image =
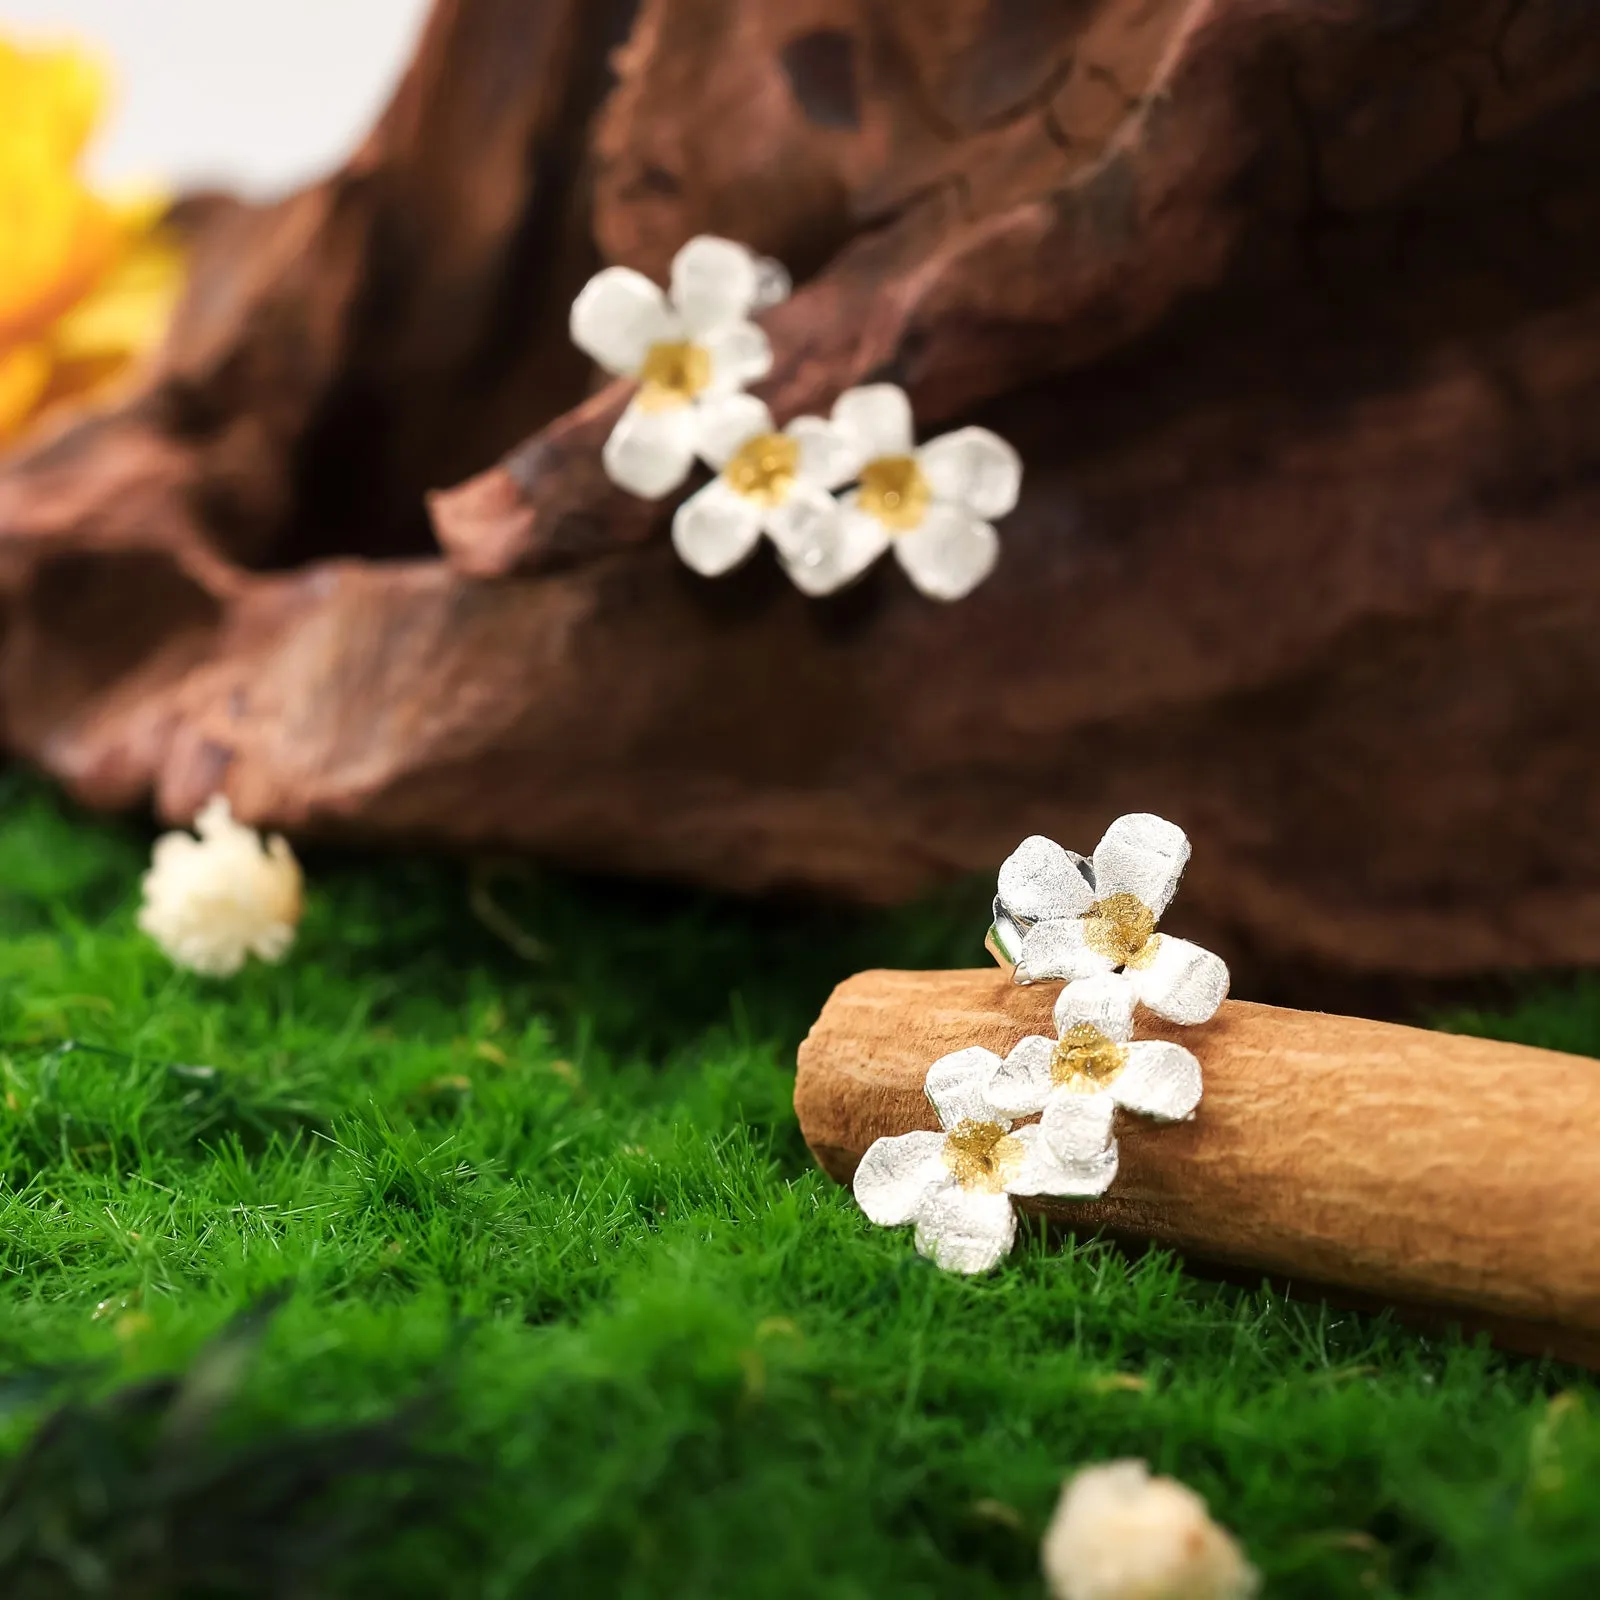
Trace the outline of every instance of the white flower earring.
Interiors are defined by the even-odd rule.
[[[948,601],[964,597],[990,574],[998,558],[999,540],[991,522],[1015,508],[1023,472],[1017,452],[994,432],[969,426],[915,447],[912,409],[906,393],[894,384],[877,384],[846,390],[833,407],[831,423],[853,457],[843,481],[857,484],[842,500],[842,516],[833,524],[817,524],[806,540],[780,552],[796,585],[809,595],[826,595],[852,583],[890,547],[914,585],[928,597]]]
[[[719,576],[737,566],[753,552],[765,532],[783,556],[830,536],[841,512],[831,490],[849,474],[849,451],[835,429],[820,418],[800,417],[776,432],[769,407],[752,395],[736,394],[706,402],[702,407],[699,454],[719,475],[679,506],[671,528],[674,545],[683,562],[703,576]]]
[[[938,1116],[943,1132],[919,1131],[877,1139],[863,1156],[853,1180],[854,1195],[869,1220],[884,1227],[914,1224],[916,1250],[947,1270],[971,1274],[989,1270],[1008,1254],[1015,1240],[1016,1218],[1011,1197],[1048,1194],[1089,1196],[1103,1192],[1115,1170],[1115,1150],[1108,1150],[1109,1173],[1087,1162],[1063,1163],[1055,1155],[1038,1123],[1017,1127],[990,1100],[987,1090],[1002,1063],[994,1051],[972,1047],[941,1057],[928,1071],[924,1089]]]
[[[640,388],[603,447],[603,466],[614,484],[642,498],[659,499],[684,484],[700,449],[702,416],[706,403],[740,392],[769,373],[773,360],[767,336],[749,317],[786,297],[789,282],[779,266],[726,239],[703,235],[686,243],[672,262],[670,294],[633,269],[610,266],[593,277],[575,300],[569,321],[572,341],[610,374],[637,378]]]
[[[1179,827],[1151,814],[1130,814],[1114,820],[1089,860],[1039,835],[1026,839],[1001,867],[988,946],[1020,983],[1081,979],[1118,972],[1129,985],[1134,999],[1161,1017],[1183,1025],[1203,1023],[1213,1016],[1228,992],[1229,972],[1219,957],[1190,942],[1157,932],[1157,925],[1175,893],[1190,854],[1189,840]]]
[[[1054,1166],[1074,1176],[1078,1193],[1103,1193],[1116,1176],[1119,1158],[1112,1127],[1118,1107],[1165,1123],[1190,1120],[1202,1096],[1201,1066],[1192,1052],[1172,1042],[1132,1040],[1134,999],[1131,986],[1119,976],[1106,974],[1065,985],[1053,1011],[1058,1038],[1031,1036],[1022,1039],[992,1073],[984,1091],[999,1115],[1015,1118],[1042,1113],[1041,1132]]]

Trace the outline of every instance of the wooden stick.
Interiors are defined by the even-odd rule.
[[[1050,1218],[1152,1240],[1198,1257],[1357,1293],[1359,1303],[1380,1302],[1485,1329],[1503,1344],[1600,1366],[1600,1060],[1374,1022],[1231,1001],[1203,1028],[1172,1029],[1143,1014],[1139,1037],[1180,1038],[1202,1061],[1206,1093],[1193,1123],[1165,1126],[1119,1113],[1120,1174],[1103,1201],[1028,1203]],[[874,1138],[938,1125],[921,1089],[927,1068],[939,1055],[973,1044],[1003,1053],[1026,1033],[1049,1033],[1057,984],[1018,987],[997,970],[923,973],[872,971],[839,985],[801,1047],[795,1101],[803,1133],[822,1167],[844,1183]]]

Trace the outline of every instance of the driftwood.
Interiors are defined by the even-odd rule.
[[[1119,1120],[1120,1169],[1109,1195],[1098,1202],[1025,1202],[1026,1208],[1081,1229],[1098,1228],[1307,1285],[1354,1291],[1360,1304],[1398,1302],[1404,1310],[1485,1329],[1503,1344],[1600,1364],[1600,1062],[1517,1046],[1356,1019],[1229,1001],[1211,1023],[1194,1029],[1152,1024],[1140,1036],[1180,1039],[1202,1059],[1205,1095],[1192,1123],[1161,1126],[1127,1115]],[[838,986],[801,1048],[795,1102],[804,1135],[821,1166],[839,1182],[848,1182],[863,1151],[879,1137],[938,1125],[921,1087],[930,1063],[949,1051],[979,1044],[1003,1054],[1026,1033],[1047,1033],[1058,985],[1016,986],[1001,972],[865,972]]]
[[[1184,902],[1191,929],[1236,960],[1431,975],[1600,960],[1600,745],[1588,734],[1600,684],[1600,178],[1600,31],[1571,0],[1078,0],[440,0],[416,61],[382,122],[342,172],[273,208],[217,207],[167,353],[130,405],[44,442],[0,471],[0,740],[102,806],[142,802],[182,819],[220,784],[243,817],[301,833],[492,847],[753,891],[789,886],[887,901],[963,871],[988,871],[1030,830],[1082,845],[1117,811],[1154,809],[1183,823],[1198,847]],[[778,365],[764,391],[782,417],[872,375],[903,381],[927,430],[975,418],[1014,439],[1029,468],[996,575],[965,603],[937,607],[888,568],[826,605],[803,601],[764,557],[721,583],[684,572],[663,540],[665,509],[625,499],[600,477],[599,444],[626,394],[601,388],[565,338],[570,298],[603,258],[662,274],[675,246],[699,231],[725,232],[789,262],[800,288],[768,318]]]

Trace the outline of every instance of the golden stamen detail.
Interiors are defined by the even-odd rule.
[[[1062,1036],[1053,1053],[1050,1072],[1054,1084],[1074,1093],[1093,1093],[1105,1089],[1121,1072],[1127,1061],[1127,1049],[1090,1023],[1081,1021],[1071,1026]]]
[[[783,433],[769,433],[750,438],[728,463],[723,472],[724,479],[738,494],[769,507],[783,504],[792,489],[798,472],[799,448],[797,441]]]
[[[992,1193],[1002,1192],[1006,1182],[1020,1171],[1025,1158],[1025,1149],[1021,1141],[1009,1135],[999,1122],[965,1119],[946,1136],[943,1155],[946,1164],[962,1187]]]
[[[1156,917],[1136,896],[1129,893],[1118,893],[1093,903],[1083,917],[1084,940],[1088,948],[1122,966],[1138,969],[1146,968],[1155,960],[1160,938],[1155,933]]]
[[[874,516],[892,533],[903,533],[916,529],[923,520],[932,497],[929,483],[914,458],[907,456],[885,456],[871,461],[861,470],[858,507]]]
[[[708,386],[711,376],[711,358],[706,350],[689,341],[667,341],[653,344],[647,352],[639,372],[641,387],[637,403],[647,410],[663,410],[690,403]]]

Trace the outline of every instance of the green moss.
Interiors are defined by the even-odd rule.
[[[888,917],[735,906],[687,895],[532,877],[496,882],[496,904],[549,948],[543,964],[523,961],[472,912],[468,874],[451,864],[311,860],[312,906],[292,960],[221,985],[175,973],[132,925],[146,836],[68,816],[36,785],[0,786],[0,1392],[0,1593],[19,1596],[216,1594],[901,1596],[1037,1594],[1036,1543],[1066,1468],[1136,1454],[1194,1484],[1245,1541],[1275,1596],[1591,1596],[1600,1590],[1600,1391],[1577,1372],[1186,1274],[1160,1253],[1132,1259],[1098,1242],[1066,1253],[1031,1237],[1002,1271],[976,1283],[939,1275],[811,1169],[790,1108],[794,1046],[834,980],[862,966],[970,963],[984,915],[981,891]],[[1582,1050],[1600,1050],[1598,991],[1580,988],[1470,1026]]]

